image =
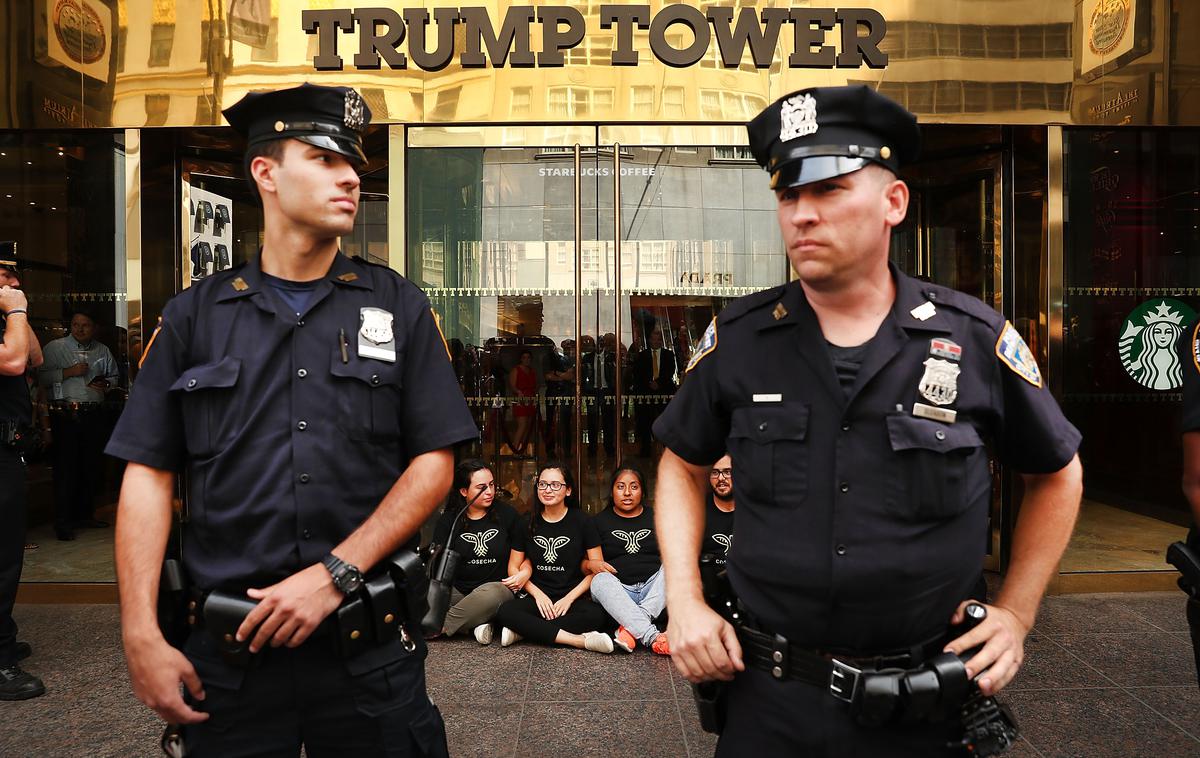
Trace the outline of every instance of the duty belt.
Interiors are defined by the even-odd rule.
[[[963,662],[957,655],[940,652],[940,645],[936,642],[921,646],[915,651],[892,654],[857,656],[837,656],[792,644],[782,635],[773,635],[742,624],[736,628],[747,665],[767,671],[777,680],[796,680],[825,689],[830,696],[849,704],[857,722],[865,726],[876,726],[891,722],[939,721],[956,712],[968,695],[970,682]]]

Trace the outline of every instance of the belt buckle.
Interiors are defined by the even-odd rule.
[[[841,662],[835,658],[831,661],[832,665],[830,677],[829,691],[832,696],[847,703],[852,702],[860,687],[862,670]]]

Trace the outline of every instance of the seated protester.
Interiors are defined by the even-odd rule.
[[[600,559],[599,539],[591,522],[579,507],[569,468],[557,463],[547,463],[539,470],[536,482],[537,494],[527,521],[525,542],[532,565],[532,576],[525,586],[528,595],[501,606],[496,619],[502,624],[501,645],[508,646],[523,638],[546,645],[558,644],[605,653],[614,652],[611,636],[597,630],[606,624],[605,612],[586,596],[593,577],[584,574],[581,564],[584,557]],[[513,560],[525,561],[525,553],[518,553]]]
[[[709,473],[710,492],[706,502],[705,527],[700,554],[714,554],[716,566],[723,568],[726,564],[733,537],[735,502],[734,498],[731,457],[727,454],[714,463]]]
[[[656,628],[654,621],[665,609],[665,584],[655,532],[654,514],[651,508],[644,504],[644,478],[639,470],[628,465],[614,471],[610,488],[611,494],[610,505],[591,519],[600,537],[603,560],[586,562],[585,569],[595,571],[591,586],[591,595],[619,624],[613,643],[626,652],[632,652],[639,640],[658,654],[669,655],[667,636]]]
[[[450,597],[451,606],[447,612],[442,631],[447,636],[452,636],[462,629],[471,629],[478,643],[486,645],[491,642],[494,631],[492,622],[500,606],[514,599],[514,593],[522,590],[531,573],[529,561],[513,559],[524,552],[524,533],[518,513],[507,503],[495,500],[496,488],[493,473],[481,459],[465,459],[456,466],[450,499],[434,530],[434,544],[447,545],[460,554],[460,562],[454,576]],[[447,541],[453,529],[453,538]]]

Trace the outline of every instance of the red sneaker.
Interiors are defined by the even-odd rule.
[[[626,653],[632,653],[637,644],[636,639],[623,626],[619,626],[613,638],[614,644]]]
[[[652,650],[655,654],[669,656],[670,652],[668,640],[666,633],[660,633],[654,640],[651,647]]]

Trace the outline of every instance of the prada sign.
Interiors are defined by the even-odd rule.
[[[318,37],[318,51],[312,62],[317,70],[342,70],[346,62],[338,46],[341,35],[357,32],[358,44],[350,62],[356,69],[406,69],[411,64],[426,71],[441,71],[457,57],[462,68],[564,67],[565,52],[582,44],[587,30],[585,17],[570,6],[514,6],[507,9],[498,27],[485,7],[433,8],[407,8],[400,10],[384,7],[302,11],[303,30]],[[656,61],[677,68],[691,67],[705,57],[715,40],[724,67],[738,68],[747,50],[755,67],[769,69],[782,34],[792,37],[795,51],[786,57],[789,68],[885,68],[889,57],[878,48],[886,33],[886,21],[880,13],[870,8],[742,8],[736,15],[733,6],[714,6],[701,10],[686,4],[670,4],[653,14],[649,5],[610,4],[599,7],[600,29],[614,30],[611,66],[636,66],[642,61],[634,43],[634,30],[648,30],[650,50]],[[667,34],[677,26],[686,28],[691,34]],[[533,52],[534,35],[540,36],[540,51]],[[456,50],[456,42],[461,41],[464,49]]]

